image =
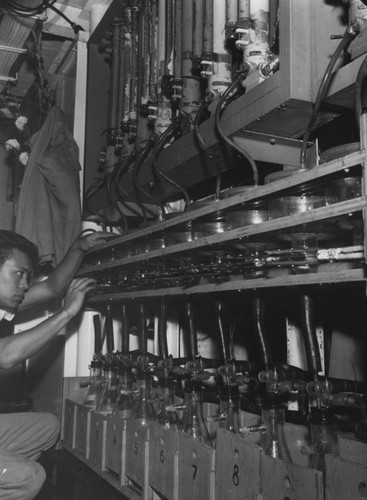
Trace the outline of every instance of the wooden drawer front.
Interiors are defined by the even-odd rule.
[[[151,429],[150,433],[149,456],[149,485],[157,492],[164,497],[172,500],[177,499],[178,483],[178,432],[165,428],[155,423],[150,425]]]
[[[82,405],[77,405],[76,410],[76,449],[88,458],[89,458],[89,448],[90,426],[90,422],[91,410],[86,407]]]
[[[66,398],[64,406],[64,416],[63,435],[63,439],[71,448],[75,448],[75,436],[76,414],[76,403]]]
[[[89,459],[92,464],[99,470],[103,471],[105,468],[106,444],[106,435],[107,419],[106,415],[97,413],[93,411],[91,412],[90,435],[89,439],[90,445],[90,454]]]

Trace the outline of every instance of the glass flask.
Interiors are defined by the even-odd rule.
[[[338,444],[337,419],[332,409],[330,408],[321,408],[311,407],[311,414],[309,419],[311,431],[311,441],[312,443],[310,447],[304,447],[302,451],[305,454],[311,454],[311,460],[310,467],[321,471],[325,473],[325,454],[327,453],[338,454]]]
[[[131,417],[133,412],[134,405],[135,403],[133,394],[132,377],[131,370],[128,368],[121,368],[119,376],[118,395],[116,399],[112,413],[114,415],[118,415],[122,419],[127,419]]]
[[[139,420],[141,424],[146,424],[157,419],[156,411],[155,410],[151,398],[152,382],[152,378],[149,374],[142,372],[137,375],[137,385],[138,393],[133,411],[132,417],[136,420]]]
[[[103,374],[104,382],[102,394],[98,405],[97,406],[96,410],[100,412],[112,412],[117,398],[118,392],[117,393],[118,383],[118,376],[116,368],[112,362],[107,362],[103,364]]]
[[[158,423],[165,427],[174,430],[178,430],[177,420],[177,415],[175,411],[169,411],[168,408],[171,408],[174,403],[174,384],[172,379],[161,379],[159,385],[158,393],[159,401],[159,408],[157,418]]]
[[[266,396],[261,409],[261,416],[264,429],[261,441],[261,445],[266,455],[280,459],[287,463],[292,463],[291,455],[286,441],[284,429],[285,417],[285,406],[284,399],[281,395],[270,393],[266,395]]]
[[[213,446],[209,433],[202,414],[202,389],[200,383],[197,381],[187,381],[185,385],[185,411],[182,424],[180,431],[189,435],[194,439],[198,441],[203,442],[210,446]]]
[[[225,385],[220,388],[219,405],[219,415],[222,417],[219,422],[219,427],[224,428],[229,431],[237,434],[239,431],[239,390],[238,386],[234,385]]]
[[[86,395],[83,404],[90,407],[91,409],[95,409],[99,403],[102,392],[102,362],[97,360],[93,360],[89,366],[90,370],[90,378]]]

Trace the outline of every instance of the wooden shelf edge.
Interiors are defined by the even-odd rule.
[[[306,274],[281,275],[268,278],[255,278],[249,279],[234,277],[227,281],[219,283],[209,283],[201,284],[189,287],[176,287],[145,290],[131,290],[124,292],[120,292],[96,295],[90,298],[88,302],[93,303],[130,299],[169,296],[181,296],[216,292],[235,291],[241,292],[260,289],[273,288],[297,287],[319,285],[331,285],[351,283],[355,283],[366,284],[366,274],[363,268],[351,269],[334,270],[331,272],[322,272]]]

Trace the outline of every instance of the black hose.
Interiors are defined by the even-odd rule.
[[[161,297],[160,312],[158,319],[158,338],[159,342],[160,354],[163,359],[167,359],[168,357],[167,331],[167,300],[163,297]]]
[[[102,342],[101,344],[102,334],[101,323],[100,316],[97,314],[93,316],[94,332],[94,353],[96,354],[100,354],[102,350]]]
[[[186,208],[190,203],[190,199],[188,194],[184,188],[172,179],[162,172],[158,164],[158,156],[163,147],[174,134],[181,124],[183,117],[181,114],[158,138],[155,145],[153,155],[153,167],[155,172],[161,177],[182,192],[186,201]]]
[[[320,84],[311,116],[304,133],[300,157],[300,164],[301,168],[305,168],[306,162],[306,154],[309,138],[319,112],[320,107],[327,93],[333,75],[332,71],[340,55],[349,45],[358,33],[355,26],[349,26],[330,60]]]
[[[242,88],[242,83],[246,74],[248,73],[248,69],[239,72],[231,84],[221,96],[217,104],[215,112],[215,122],[216,130],[223,141],[248,161],[251,167],[253,172],[253,176],[254,184],[257,185],[259,177],[257,167],[255,162],[251,156],[245,149],[238,146],[225,134],[221,126],[220,117],[223,110],[227,105],[230,99],[231,101],[236,93],[237,95],[239,89]]]
[[[229,358],[226,339],[224,330],[223,325],[223,305],[221,301],[217,300],[216,302],[217,318],[219,330],[219,334],[221,347],[222,351],[223,361],[225,364],[229,359]]]
[[[258,339],[260,343],[261,350],[264,366],[268,369],[272,361],[270,346],[269,342],[264,324],[264,302],[262,298],[258,297],[254,297],[252,301],[252,308],[254,324],[255,329]]]
[[[190,355],[193,360],[198,354],[197,333],[194,318],[192,302],[188,301],[185,304],[186,314],[188,321],[189,330],[190,348]]]
[[[121,185],[121,180],[122,176],[126,173],[135,160],[135,156],[131,156],[122,166],[119,170],[116,182],[116,187],[121,197],[129,199],[132,203],[136,203],[140,207],[141,213],[136,210],[131,206],[128,208],[138,217],[140,217],[142,212],[144,215],[144,210],[151,213],[152,215],[156,215],[152,211],[145,207],[143,205],[139,200],[137,200],[123,189]]]
[[[105,314],[104,332],[104,337],[106,338],[107,348],[107,352],[109,353],[113,353],[114,349],[113,323],[112,311],[112,307],[108,303]]]
[[[301,331],[304,339],[308,370],[312,372],[316,376],[322,369],[320,352],[316,334],[315,319],[314,303],[311,297],[307,294],[303,294],[300,299],[301,325]]]
[[[116,164],[113,169],[110,173],[107,179],[107,197],[109,201],[116,209],[120,216],[120,218],[123,224],[122,227],[123,230],[126,230],[128,226],[127,218],[126,216],[122,211],[119,205],[118,206],[118,201],[113,199],[112,194],[112,182],[114,179],[118,170],[117,164]]]
[[[139,345],[139,349],[142,354],[145,354],[147,351],[147,330],[146,319],[145,308],[144,303],[140,303],[140,332]]]
[[[148,155],[153,149],[155,144],[155,140],[154,136],[151,136],[145,147],[139,155],[135,163],[135,166],[133,170],[133,184],[136,191],[139,191],[147,197],[151,199],[154,203],[158,205],[164,214],[164,206],[158,199],[153,196],[148,192],[142,188],[140,184],[137,181],[137,176],[141,166],[143,162]],[[150,211],[151,214],[156,215],[152,212]]]

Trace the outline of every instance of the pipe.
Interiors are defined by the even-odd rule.
[[[318,374],[322,369],[321,358],[317,339],[315,321],[315,309],[314,302],[310,296],[304,293],[300,298],[301,326],[301,331],[304,339],[308,370],[312,372],[315,378],[317,378]]]
[[[202,78],[207,79],[212,75],[214,71],[213,36],[213,4],[212,0],[206,0],[205,3],[204,19],[203,36],[203,51],[201,55],[201,70],[200,74]]]
[[[123,354],[128,354],[129,352],[129,332],[127,318],[126,302],[124,300],[122,303],[122,332],[121,330],[122,340],[121,349]]]
[[[311,115],[306,127],[303,137],[300,156],[300,164],[301,168],[306,168],[306,152],[309,139],[314,125],[319,112],[320,107],[326,95],[333,76],[333,69],[342,52],[347,48],[359,32],[356,26],[348,26],[342,40],[337,47],[327,66],[326,70],[321,81]]]
[[[190,346],[190,355],[192,359],[193,359],[198,356],[198,350],[197,333],[195,325],[193,308],[192,303],[191,301],[186,301],[185,305],[186,315],[188,319],[189,332]]]
[[[182,81],[183,67],[183,40],[185,36],[185,32],[183,28],[183,0],[175,0],[175,17],[174,56],[173,73],[172,92],[173,90],[172,99],[172,107],[177,110],[181,101],[182,97],[183,79]],[[185,9],[187,6],[185,3]]]
[[[264,321],[264,300],[259,297],[254,297],[252,301],[252,308],[254,324],[255,329],[257,337],[260,343],[261,351],[264,365],[267,370],[272,362],[272,358],[271,354],[270,345],[266,331]]]
[[[123,118],[125,114],[125,110],[126,104],[125,98],[126,72],[126,55],[124,45],[124,27],[120,24],[119,26],[120,34],[119,67],[119,83],[118,81],[119,88],[118,101],[117,112],[118,128],[120,129]]]
[[[183,52],[182,71],[183,83],[181,107],[181,111],[186,114],[195,113],[197,112],[200,105],[201,97],[201,83],[198,77],[195,76],[194,71],[194,52],[193,54],[194,46],[195,23],[194,16],[194,5],[193,0],[184,0],[183,17]]]
[[[213,99],[224,92],[227,89],[231,82],[232,74],[232,62],[231,54],[226,47],[225,27],[226,25],[226,4],[221,0],[213,0],[213,52],[215,56],[214,70],[208,79],[208,86],[207,93],[209,99]]]
[[[131,98],[130,100],[131,86],[131,65],[132,53],[131,26],[131,8],[125,10],[125,14],[124,25],[125,26],[124,33],[125,64],[124,73],[125,71],[124,86],[123,90],[125,97],[125,104],[124,115],[122,119],[123,126],[128,123],[129,118],[130,106]]]
[[[110,88],[109,111],[109,127],[112,134],[115,133],[118,127],[118,118],[117,113],[118,109],[119,87],[119,78],[120,46],[120,23],[112,23],[112,42],[111,63]]]
[[[236,49],[244,51],[246,47],[250,44],[251,39],[250,38],[251,19],[250,16],[250,0],[239,0],[238,7],[238,19],[235,30],[236,35],[237,39],[235,43]]]
[[[226,38],[229,39],[233,39],[235,36],[235,27],[237,22],[238,16],[238,0],[226,0]]]
[[[250,19],[251,19],[249,35],[251,41],[244,48],[244,63],[249,64],[250,70],[246,83],[247,90],[249,90],[257,85],[264,80],[260,73],[259,68],[267,63],[269,51],[269,19],[270,13],[269,4],[269,0],[250,0]]]
[[[203,33],[204,11],[204,4],[203,0],[194,0],[193,30],[193,64],[195,69],[200,68],[200,58],[203,51]]]
[[[167,331],[167,300],[162,296],[160,306],[160,311],[158,319],[158,335],[160,354],[163,359],[167,359],[168,357]]]
[[[157,78],[158,86],[158,102],[162,97],[161,93],[162,77],[167,73],[166,68],[166,27],[167,7],[166,0],[159,0],[158,7],[158,49],[157,53],[158,57],[157,59],[158,67],[157,73],[158,79]]]

